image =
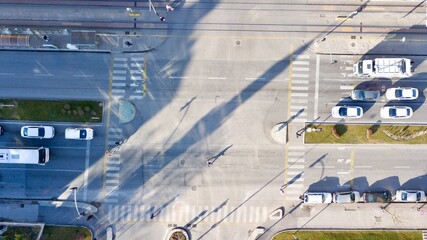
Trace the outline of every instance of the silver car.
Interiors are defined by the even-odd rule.
[[[351,96],[352,100],[357,101],[375,101],[379,99],[380,97],[380,91],[376,91],[358,90],[354,90],[351,92]]]
[[[384,107],[380,109],[380,114],[381,118],[388,119],[405,119],[409,118],[413,115],[413,111],[411,107],[405,106],[394,106],[390,107]]]
[[[305,192],[303,196],[303,202],[306,203],[332,203],[332,195],[331,193],[323,192]]]
[[[363,115],[363,110],[361,107],[357,106],[336,106],[332,108],[332,117],[337,118],[361,118]]]
[[[25,138],[31,138],[48,139],[53,138],[55,134],[55,129],[51,126],[23,126],[21,129],[21,136]]]
[[[400,87],[396,88],[391,88],[387,89],[386,94],[386,96],[387,100],[414,100],[418,98],[419,92],[418,94],[418,89],[410,87]]]
[[[426,197],[425,198],[425,193],[424,191],[414,190],[399,190],[397,191],[396,192],[396,201],[403,202],[416,202],[425,201]]]
[[[346,192],[337,192],[333,193],[333,202],[336,203],[354,203],[359,201],[361,196],[359,192],[355,191],[350,191]]]

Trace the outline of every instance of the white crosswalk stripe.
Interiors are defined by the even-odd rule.
[[[287,156],[288,154],[288,166],[286,180],[287,184],[285,190],[286,199],[292,201],[299,201],[299,197],[304,191],[305,193],[304,186],[304,179],[305,157],[305,146],[289,146]]]
[[[192,224],[205,223],[216,223],[220,221],[230,223],[261,223],[268,219],[269,208],[262,206],[231,206],[226,205],[219,209],[216,208],[219,206],[191,206],[187,205],[178,207],[181,211],[176,211],[174,204],[165,207],[150,205],[128,205],[108,204],[108,217],[110,222],[118,223],[119,222],[164,222],[177,223],[181,222],[188,223],[193,220],[196,219]]]
[[[308,101],[309,92],[310,62],[310,55],[294,55],[292,63],[292,75],[291,98],[290,113],[293,118],[292,121],[295,122],[306,122],[308,117],[306,112]]]

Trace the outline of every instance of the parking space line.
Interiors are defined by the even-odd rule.
[[[90,141],[87,141],[86,144],[86,150],[85,163],[84,180],[83,198],[83,201],[86,201],[87,199],[87,191],[88,185],[89,167],[89,163],[90,145]]]

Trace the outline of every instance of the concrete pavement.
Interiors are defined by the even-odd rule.
[[[260,240],[269,240],[280,231],[289,231],[298,236],[298,231],[310,229],[341,229],[343,230],[348,229],[355,230],[359,229],[380,230],[388,229],[393,230],[405,229],[416,230],[425,229],[425,220],[427,216],[425,203],[392,203],[388,204],[370,203],[358,203],[354,204],[324,204],[312,205],[298,204],[286,209],[284,218],[280,220],[270,220],[261,225],[267,229],[264,234],[257,239]],[[385,207],[384,211],[380,207]],[[357,227],[354,226],[357,221]]]

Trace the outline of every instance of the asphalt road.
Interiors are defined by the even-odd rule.
[[[51,152],[50,161],[43,166],[31,165],[22,166],[18,165],[2,165],[0,169],[2,180],[2,187],[5,191],[1,192],[1,198],[33,198],[40,199],[67,198],[69,194],[68,187],[80,186],[79,197],[83,200],[96,199],[98,189],[102,187],[102,179],[93,175],[102,174],[102,169],[98,171],[93,170],[94,166],[104,155],[106,134],[104,124],[90,124],[74,123],[1,121],[1,126],[6,130],[0,139],[0,145],[7,147],[49,147]],[[46,99],[72,99],[101,100],[108,103],[110,55],[104,54],[68,53],[30,52],[7,52],[0,52],[0,62],[3,67],[0,76],[1,87],[0,93],[3,98]],[[20,128],[25,125],[42,125],[54,125],[56,133],[54,139],[25,139],[20,136]],[[95,130],[95,139],[89,142],[84,141],[66,140],[64,136],[65,128],[72,126],[89,126]],[[90,189],[95,189],[95,193]]]
[[[7,67],[0,71],[0,95],[6,97],[94,99],[129,99],[135,106],[137,115],[134,121],[122,125],[114,118],[95,129],[97,137],[88,144],[63,140],[60,133],[65,126],[58,124],[59,137],[45,144],[62,155],[53,154],[51,163],[44,166],[12,166],[13,171],[3,168],[5,187],[17,196],[49,196],[72,199],[67,187],[89,183],[89,191],[79,190],[78,199],[82,201],[101,201],[100,220],[114,223],[117,239],[136,239],[142,236],[148,239],[161,239],[172,226],[184,226],[190,229],[194,239],[246,239],[249,231],[265,223],[270,212],[281,206],[289,207],[299,202],[298,197],[308,189],[322,191],[346,190],[352,187],[360,191],[405,188],[426,189],[425,166],[421,161],[425,150],[419,146],[335,146],[303,145],[301,138],[296,139],[294,133],[308,121],[341,121],[329,117],[332,106],[339,104],[356,104],[345,99],[353,87],[385,88],[392,86],[411,86],[420,89],[420,100],[408,102],[416,111],[408,123],[424,123],[424,77],[422,73],[427,70],[422,57],[415,57],[417,75],[410,79],[396,81],[384,80],[362,80],[351,77],[351,65],[361,56],[333,56],[338,63],[331,65],[329,56],[316,55],[301,42],[314,40],[340,22],[337,16],[348,15],[351,8],[341,9],[336,6],[312,6],[293,11],[286,11],[290,4],[229,3],[191,3],[168,14],[169,27],[168,38],[160,48],[146,54],[97,54],[2,52],[1,65]],[[378,28],[387,32],[389,26],[412,27],[425,19],[424,13],[419,10],[405,16],[414,6],[394,9],[394,14],[389,14],[379,7],[367,8],[346,22],[339,32],[344,33],[330,36],[336,38],[350,38],[354,34],[361,35],[360,26]],[[113,132],[118,132],[128,139],[117,155],[109,159],[103,158],[104,147]],[[285,146],[274,142],[270,134],[274,125],[291,119],[289,128],[290,142]],[[378,109],[387,102],[380,101],[374,104],[362,104],[366,112],[362,119],[348,122],[378,122]],[[16,123],[5,123],[5,129],[13,129],[4,144],[13,144],[12,139],[20,140]],[[53,183],[49,189],[40,187],[46,180]],[[279,188],[286,185],[284,196],[280,194]],[[360,1],[353,1],[354,11],[359,5]],[[144,82],[142,71],[148,76]],[[207,160],[214,161],[209,167]],[[84,172],[88,165],[91,171]]]

